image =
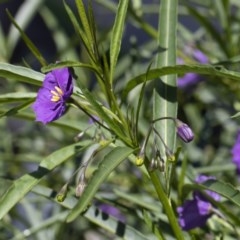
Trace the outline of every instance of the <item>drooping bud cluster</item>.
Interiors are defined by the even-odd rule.
[[[191,142],[194,138],[194,134],[191,128],[185,123],[184,123],[178,119],[170,117],[165,117],[153,120],[151,125],[148,131],[148,133],[142,145],[140,152],[136,158],[134,163],[138,166],[141,166],[144,162],[146,151],[146,147],[148,143],[151,133],[155,134],[154,135],[154,140],[152,146],[152,155],[149,162],[149,170],[152,171],[155,169],[159,169],[160,171],[164,171],[165,168],[164,163],[165,165],[165,161],[164,159],[161,155],[159,146],[159,142],[156,141],[156,138],[160,139],[160,141],[165,150],[164,149],[163,155],[165,154],[166,161],[173,163],[177,160],[176,159],[174,152],[167,145],[157,129],[155,128],[154,123],[161,120],[170,120],[174,121],[176,128],[177,135],[183,142],[187,143]]]

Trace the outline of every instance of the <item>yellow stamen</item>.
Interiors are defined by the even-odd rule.
[[[58,102],[60,99],[60,97],[58,96],[52,96],[51,101],[54,102]]]
[[[55,88],[58,94],[62,96],[64,95],[63,91],[61,91],[63,90],[58,87],[56,85]]]
[[[52,90],[50,91],[52,95],[51,101],[54,102],[58,102],[64,94],[65,93],[61,90],[63,89],[61,89],[57,86],[53,87],[56,89],[54,90]]]
[[[55,91],[51,90],[50,92],[51,92],[53,96],[59,96],[59,94]]]

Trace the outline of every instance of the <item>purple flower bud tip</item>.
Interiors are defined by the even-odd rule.
[[[39,89],[36,100],[32,106],[36,116],[36,120],[46,124],[55,120],[59,119],[65,112],[66,108],[66,103],[65,105],[66,100],[70,98],[70,97],[73,92],[73,80],[70,72],[68,68],[57,69],[53,70],[46,75],[43,82],[43,86]]]
[[[188,143],[192,141],[194,137],[194,135],[192,129],[186,124],[178,120],[177,123],[177,134],[181,140],[182,140],[186,143]]]

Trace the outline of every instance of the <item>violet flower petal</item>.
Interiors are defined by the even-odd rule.
[[[216,178],[212,176],[200,175],[195,179],[196,184],[197,183],[201,183],[205,182],[209,180],[215,180]],[[206,190],[205,192],[212,198],[216,201],[220,201],[221,197],[218,193],[215,192],[210,190]],[[195,191],[194,194],[194,198],[203,199],[201,200],[207,201],[206,197],[204,195],[197,191]]]
[[[208,57],[201,51],[197,49],[196,48],[193,52],[192,56],[193,54],[193,56],[199,63],[206,64],[208,63]]]
[[[233,164],[235,164],[237,169],[237,173],[240,173],[240,131],[238,131],[234,146],[232,147],[231,152],[232,156],[232,160]]]
[[[99,207],[101,210],[103,212],[107,214],[112,216],[118,220],[122,222],[125,222],[126,220],[125,216],[123,215],[119,209],[115,207],[108,204],[100,204]]]
[[[36,100],[32,106],[36,116],[36,120],[46,124],[53,121],[58,119],[65,113],[66,107],[65,101],[70,97],[73,91],[73,86],[72,77],[70,73],[68,68],[63,68],[61,69],[57,69],[50,72],[45,76],[43,83],[43,87],[39,89]]]
[[[202,78],[199,74],[193,73],[188,73],[183,76],[184,77],[179,77],[177,83],[178,88],[182,89],[186,89],[195,85],[198,83],[202,80]],[[208,63],[208,59],[206,55],[201,51],[197,49],[194,49],[190,48],[185,52],[189,52],[189,55],[193,55],[191,56],[198,62],[203,64],[207,64]],[[182,59],[178,59],[178,63],[181,64],[183,64],[183,60]]]
[[[201,79],[200,80],[200,75],[199,75],[195,73],[188,73],[183,76],[184,77],[179,77],[177,83],[178,88],[183,89],[184,89],[191,86],[196,85]]]
[[[187,231],[197,227],[201,227],[205,225],[208,219],[211,215],[210,211],[211,207],[211,204],[207,202],[199,200],[193,199],[195,200],[188,200],[181,206],[177,208],[177,211],[179,215],[179,225],[180,225],[182,229]]]
[[[206,221],[210,218],[212,214],[212,210],[213,206],[212,205],[208,200],[202,193],[198,191],[194,191],[192,200],[188,200],[181,206],[177,208],[177,210],[179,217],[179,223],[183,230],[190,230],[197,227],[201,227],[205,225]],[[200,175],[194,180],[198,183],[202,183],[206,181],[211,179],[215,179],[215,177],[211,176]],[[217,201],[221,200],[220,199],[220,195],[212,191],[206,191],[207,194]]]

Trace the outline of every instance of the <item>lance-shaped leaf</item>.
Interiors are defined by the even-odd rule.
[[[149,239],[148,236],[143,235],[141,232],[127,224],[121,222],[113,217],[112,218],[109,214],[108,218],[103,218],[103,213],[99,209],[92,205],[84,215],[83,217],[87,219],[91,222],[108,231],[114,234],[124,240],[134,239],[143,240]],[[56,198],[57,192],[56,192],[51,189],[44,186],[42,186],[38,185],[32,189],[32,193],[33,192],[41,196],[43,196],[55,202],[63,207],[68,209],[72,209],[77,203],[77,199],[76,198],[72,196],[68,196],[63,202],[58,202]],[[63,216],[58,219],[58,220],[63,221],[63,223],[66,218],[66,214],[65,216],[66,211],[63,212],[58,215]],[[44,221],[44,223],[43,224],[53,218],[56,219],[54,216],[48,220]]]
[[[41,73],[25,67],[17,66],[6,63],[0,63],[0,77],[2,77],[11,80],[16,80],[40,86],[42,83],[44,77],[45,76]]]
[[[84,142],[70,145],[61,149],[56,151],[47,157],[42,160],[38,169],[30,174],[26,174],[14,181],[10,188],[7,191],[0,199],[0,218],[1,220],[8,211],[10,210],[29,192],[30,192],[33,187],[38,184],[41,179],[55,168],[71,157],[77,152],[81,151],[85,149],[89,146],[90,142]]]
[[[240,81],[240,73],[238,72],[228,70],[225,68],[221,66],[202,65],[198,65],[194,64],[195,65],[179,65],[162,67],[149,70],[147,76],[146,73],[141,74],[131,79],[127,84],[124,90],[123,91],[123,97],[126,98],[126,97],[129,92],[140,84],[144,83],[146,81],[154,80],[155,78],[164,76],[172,74],[177,74],[196,73],[205,75],[216,76],[217,76],[234,80]]]
[[[132,153],[133,153],[134,149],[126,147],[116,147],[105,156],[105,157],[99,165],[97,169],[94,173],[90,179],[88,184],[85,189],[79,201],[70,213],[67,219],[68,222],[70,222],[77,218],[79,214],[83,212],[86,208],[94,196],[94,195],[97,191],[99,187],[113,170],[126,158]]]
[[[114,24],[111,37],[110,52],[110,80],[113,81],[114,70],[116,65],[117,61],[121,46],[122,37],[124,29],[125,20],[127,12],[129,1],[130,0],[120,0],[119,3],[116,16],[114,23]]]
[[[176,37],[177,19],[177,15],[178,1],[176,0],[170,1],[164,0],[160,2],[159,21],[159,33],[158,40],[159,48],[164,50],[159,52],[157,58],[157,67],[164,67],[174,65],[176,64]],[[155,119],[166,116],[175,118],[177,114],[177,107],[176,74],[171,74],[158,79],[155,82],[154,101],[153,118]],[[167,146],[171,149],[174,150],[176,135],[173,121],[164,120],[156,124],[158,133],[159,132]],[[164,149],[161,151],[164,153]]]

